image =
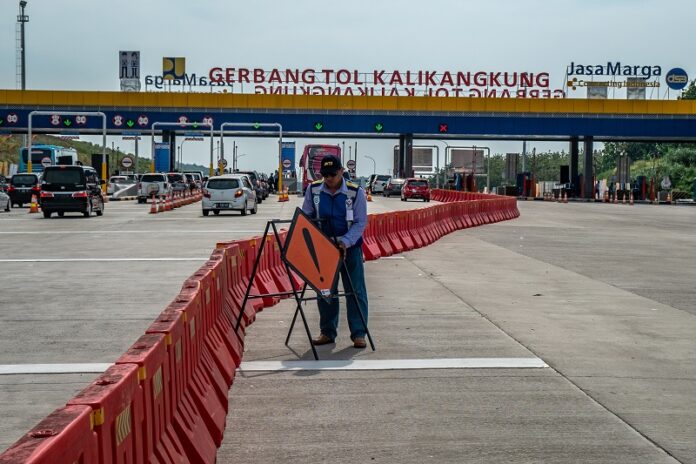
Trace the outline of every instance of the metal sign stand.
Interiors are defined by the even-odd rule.
[[[347,277],[347,282],[343,284],[347,286],[349,291],[344,293],[338,292],[327,296],[305,297],[308,285],[305,281],[301,292],[295,288],[290,266],[283,251],[281,257],[292,291],[268,294],[250,294],[257,274],[264,247],[271,228],[275,240],[280,250],[284,250],[284,244],[281,243],[278,228],[278,224],[292,224],[293,220],[272,220],[267,222],[261,243],[258,250],[239,313],[235,327],[235,333],[239,336],[239,329],[247,303],[251,299],[274,297],[294,296],[296,308],[284,345],[288,346],[289,340],[296,322],[298,314],[301,316],[311,349],[315,360],[319,360],[318,354],[312,341],[312,337],[303,308],[303,302],[318,300],[322,298],[329,299],[341,297],[353,297],[358,307],[359,314],[372,350],[376,349],[362,312],[359,299],[355,293],[353,285],[344,260],[341,261],[340,272]]]

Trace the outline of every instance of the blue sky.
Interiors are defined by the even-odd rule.
[[[523,2],[508,0],[489,0],[485,2],[441,0],[410,2],[386,0],[331,2],[310,0],[239,2],[215,1],[178,1],[28,0],[27,49],[27,87],[31,89],[118,90],[118,50],[140,50],[142,75],[160,73],[162,56],[185,56],[188,71],[204,74],[212,67],[346,68],[370,71],[374,69],[411,69],[549,72],[553,87],[563,86],[565,68],[573,61],[593,64],[614,61],[635,65],[660,65],[665,69],[682,66],[691,76],[696,73],[690,48],[696,40],[696,31],[692,23],[696,15],[696,2],[680,0],[665,2],[646,0],[531,0]],[[0,88],[15,88],[15,29],[18,1],[1,0],[0,13]],[[249,153],[239,164],[267,171],[275,164],[266,154],[276,142],[242,139],[240,153]],[[359,141],[359,153],[377,157],[379,172],[390,167],[392,141],[363,141]],[[200,163],[207,161],[206,142],[187,142],[184,156]],[[521,151],[521,142],[489,143],[498,152]],[[372,172],[372,161],[358,159],[358,174]],[[541,150],[566,146],[562,144],[529,144]],[[127,150],[133,143],[114,138],[116,144]]]

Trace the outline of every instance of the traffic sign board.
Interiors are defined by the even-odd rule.
[[[124,156],[122,160],[121,161],[121,165],[125,168],[129,168],[133,166],[134,162],[133,158],[132,158],[129,156]]]
[[[283,167],[288,168],[290,168],[292,164],[291,160],[287,159],[284,159],[282,163]]]
[[[338,278],[341,256],[338,248],[323,232],[314,225],[310,219],[301,209],[297,207],[287,237],[283,257],[290,267],[322,297],[328,300]]]
[[[41,164],[43,167],[47,167],[52,165],[52,161],[50,157],[45,157],[41,159]]]
[[[224,167],[227,167],[227,160],[223,158],[218,162]]]
[[[382,132],[384,128],[383,124],[378,122],[374,126],[375,131],[378,132]]]
[[[353,159],[347,161],[346,165],[350,170],[355,169],[356,165],[356,164],[355,160],[351,160]]]

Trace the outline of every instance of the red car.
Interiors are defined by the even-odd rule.
[[[430,188],[427,180],[424,179],[408,178],[404,184],[401,191],[401,200],[405,201],[409,199],[421,199],[426,202],[430,202]]]

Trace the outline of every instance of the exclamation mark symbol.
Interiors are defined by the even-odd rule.
[[[315,265],[321,275],[321,272],[316,251],[313,244],[312,238],[310,232],[307,228],[303,228],[302,230],[305,241],[310,254]],[[320,281],[323,282],[324,278],[320,276]]]

